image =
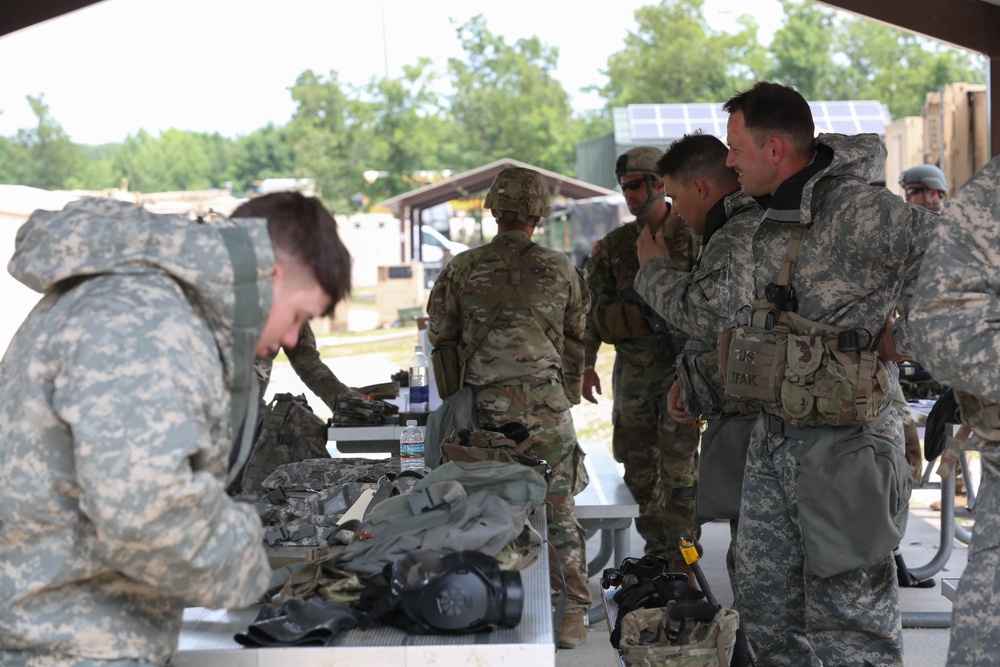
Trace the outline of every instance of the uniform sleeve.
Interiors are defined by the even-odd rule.
[[[437,346],[448,343],[459,344],[462,336],[461,313],[458,299],[456,278],[457,264],[453,258],[443,269],[435,281],[428,299],[427,309],[428,317],[428,340],[432,345]]]
[[[690,272],[682,270],[674,261],[665,257],[655,257],[642,266],[636,276],[634,283],[635,290],[657,313],[684,333],[698,340],[714,342],[719,332],[730,324],[738,307],[734,302],[734,293],[738,292],[730,282],[733,275],[729,253],[723,245],[710,241],[696,269]]]
[[[329,367],[323,361],[319,352],[314,334],[309,324],[305,323],[300,331],[298,342],[294,348],[284,350],[293,369],[310,391],[318,396],[328,406],[330,410],[335,412],[337,398],[345,392],[351,390],[348,386],[339,380]]]
[[[893,219],[889,228],[903,230],[898,236],[890,252],[897,251],[902,255],[900,270],[902,283],[896,307],[902,315],[892,330],[896,351],[905,357],[913,356],[907,314],[909,312],[922,260],[929,245],[940,216],[930,212],[924,208],[900,202],[892,208],[890,214]]]
[[[139,297],[107,305],[107,298],[86,308],[86,335],[78,338],[64,355],[62,370],[55,382],[53,407],[72,432],[74,447],[74,473],[80,488],[80,507],[97,532],[101,560],[131,578],[161,590],[190,606],[231,607],[246,605],[260,596],[269,582],[270,570],[262,545],[262,525],[252,505],[233,501],[225,492],[223,479],[231,446],[227,415],[230,407],[215,342],[191,312],[162,301],[153,307]]]
[[[585,347],[584,338],[587,325],[587,316],[590,309],[590,296],[584,276],[577,268],[571,267],[572,277],[570,281],[570,297],[564,317],[564,349],[562,357],[563,384],[568,398],[575,405],[580,403],[582,388],[582,377],[585,359]]]
[[[969,181],[946,206],[921,266],[908,319],[914,359],[926,367],[936,379],[949,386],[1000,403],[1000,284],[1000,158],[995,158]]]
[[[615,288],[615,282],[608,247],[608,242],[606,237],[596,244],[586,264],[585,280],[590,306],[586,318],[585,332],[583,338],[585,349],[585,366],[591,367],[595,365],[597,356],[602,340],[596,323],[605,316],[608,306],[620,300]]]

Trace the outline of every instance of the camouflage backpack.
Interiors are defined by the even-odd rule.
[[[523,464],[535,470],[548,479],[552,472],[546,461],[537,457],[530,449],[532,444],[528,431],[522,424],[512,422],[500,427],[490,426],[471,430],[466,428],[457,428],[441,444],[441,461],[463,461],[467,462],[486,461],[494,461]]]
[[[620,649],[623,661],[629,667],[727,667],[732,660],[740,618],[736,611],[706,602],[671,601],[664,607],[636,609],[622,618]]]
[[[345,392],[338,397],[332,419],[333,424],[339,426],[382,424],[386,418],[398,414],[398,407],[383,400],[370,398],[353,392]]]
[[[361,520],[366,505],[408,490],[421,478],[421,474],[410,472],[400,474],[399,459],[321,458],[280,465],[262,484],[263,493],[257,503],[257,510],[265,527],[265,541],[270,546],[323,546],[348,543],[354,536],[345,514],[353,508],[361,514],[354,518]]]
[[[329,457],[327,450],[327,423],[312,412],[304,395],[294,396],[288,392],[274,395],[270,404],[261,408],[257,424],[257,432],[252,450],[241,474],[229,489],[238,499],[256,502],[261,494],[261,484],[279,465],[310,459]]]

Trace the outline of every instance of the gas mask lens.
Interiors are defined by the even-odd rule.
[[[443,552],[432,550],[416,550],[394,561],[391,572],[391,585],[393,593],[399,594],[405,591],[419,589],[442,574],[444,570]]]

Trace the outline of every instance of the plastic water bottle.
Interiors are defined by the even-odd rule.
[[[421,345],[416,345],[414,353],[409,362],[409,412],[429,412],[429,363]]]
[[[410,419],[407,423],[400,436],[400,471],[413,470],[422,470],[425,465],[424,442],[424,434],[417,426],[417,421]]]

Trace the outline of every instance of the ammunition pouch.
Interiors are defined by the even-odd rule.
[[[979,437],[989,442],[1000,442],[1000,404],[985,400],[977,396],[956,390],[954,395],[959,407],[959,411],[962,423],[968,425]]]
[[[745,414],[758,412],[760,407],[759,403],[726,398],[719,383],[720,373],[717,351],[713,345],[710,349],[693,348],[690,340],[676,362],[675,370],[680,389],[681,400],[689,414],[706,416],[725,414]]]
[[[431,353],[431,359],[436,385],[441,399],[452,395],[461,388],[463,375],[461,359],[456,343],[441,343],[434,347]]]
[[[631,288],[621,290],[620,300],[612,303],[607,307],[603,318],[598,318],[597,329],[602,340],[610,344],[617,344],[633,338],[646,337],[656,334],[673,334],[672,327]]]
[[[797,427],[825,425],[850,426],[867,424],[874,420],[888,399],[892,381],[886,366],[875,353],[856,344],[859,337],[832,327],[807,320],[793,313],[785,312],[778,314],[775,327],[750,326],[727,329],[719,337],[720,372],[727,398],[760,401],[765,409]],[[773,321],[771,317],[760,317],[755,313],[754,322]]]

